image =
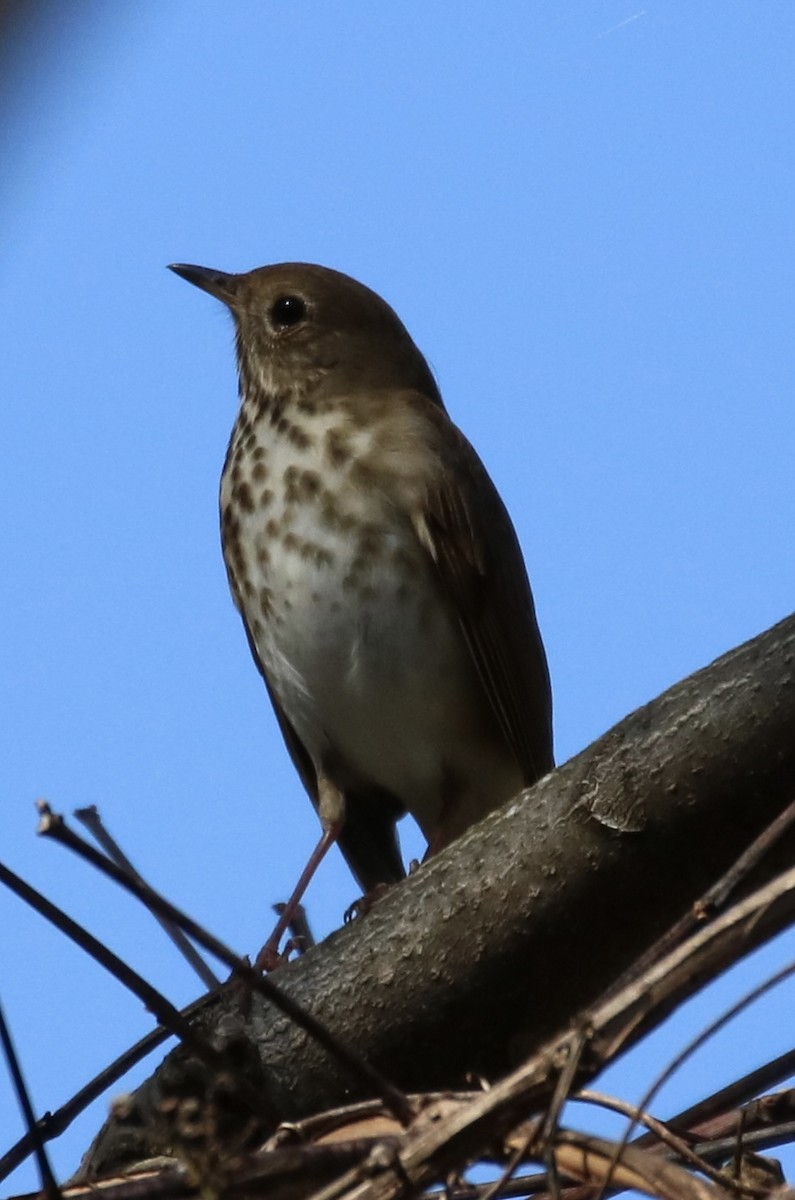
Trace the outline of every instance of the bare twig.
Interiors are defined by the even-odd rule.
[[[92,805],[75,810],[74,815],[91,833],[99,845],[117,865],[139,881],[145,883],[141,875],[107,829],[96,806]],[[210,990],[217,988],[221,982],[214,974],[198,953],[193,945],[177,926],[154,913],[155,918],[205,986]]]
[[[485,1185],[483,1190],[479,1195],[479,1200],[494,1200],[498,1197],[504,1195],[506,1187],[525,1158],[531,1145],[536,1138],[537,1130],[534,1126],[526,1132],[523,1138],[512,1153],[506,1166],[499,1176],[490,1184]],[[448,1195],[447,1200],[451,1200],[451,1193],[452,1189],[448,1189]]]
[[[669,1119],[668,1124],[674,1127],[693,1131],[702,1136],[712,1137],[713,1133],[713,1122],[720,1122],[719,1128],[723,1128],[723,1122],[728,1118],[734,1118],[737,1107],[758,1096],[762,1092],[791,1077],[795,1071],[795,1048],[748,1073]],[[756,1103],[773,1102],[774,1097],[768,1097]],[[778,1096],[791,1094],[779,1092]]]
[[[706,892],[703,903],[707,912],[719,910],[724,907],[728,898],[748,877],[763,859],[795,824],[795,799],[785,808],[751,844],[730,869]]]
[[[747,993],[738,1001],[727,1009],[687,1044],[657,1078],[644,1096],[637,1108],[646,1112],[659,1091],[688,1058],[735,1017],[772,988],[795,972],[795,962],[775,973]],[[618,1156],[629,1141],[635,1124],[635,1119],[631,1117],[623,1136],[617,1146],[616,1155]]]
[[[582,1056],[589,1039],[589,1031],[583,1029],[571,1041],[542,1125],[540,1135],[541,1144],[547,1147],[545,1162],[549,1176],[551,1194],[554,1200],[561,1200],[561,1189],[557,1171],[557,1161],[553,1151],[555,1132],[558,1126],[561,1112],[570,1094],[574,1080],[579,1070]]]
[[[682,1160],[691,1163],[713,1179],[714,1163],[725,1163],[737,1146],[737,1131],[744,1114],[743,1146],[746,1150],[761,1151],[795,1141],[795,1120],[776,1120],[774,1114],[795,1114],[795,1092],[788,1091],[761,1098],[753,1102],[744,1111],[733,1111],[711,1121],[708,1126],[681,1126],[681,1138],[671,1131],[670,1122],[662,1123],[632,1106],[610,1097],[602,1097],[600,1101],[645,1125],[649,1131],[630,1144],[658,1155],[674,1154]],[[549,1181],[544,1173],[521,1177],[525,1194],[541,1195],[539,1200],[549,1191]],[[586,1184],[564,1190],[565,1200],[592,1200],[595,1196],[595,1188]],[[585,1092],[574,1095],[571,1099],[588,1101],[594,1093]],[[745,1183],[742,1191],[754,1193]]]
[[[729,897],[748,877],[751,872],[795,823],[795,799],[751,843],[720,878],[691,906],[690,910],[645,952],[614,984],[614,990],[618,991],[679,944],[707,920],[724,907]]]
[[[696,1178],[681,1167],[635,1147],[623,1147],[616,1162],[616,1146],[606,1140],[562,1129],[556,1137],[555,1154],[559,1169],[571,1177],[593,1184],[601,1184],[602,1188],[612,1184],[622,1189],[633,1188],[664,1200],[714,1200],[728,1195],[726,1188]]]
[[[3,1010],[0,1004],[0,1039],[7,1062],[19,1105],[28,1131],[31,1137],[43,1192],[49,1200],[60,1200],[60,1190],[52,1171],[43,1141],[37,1134],[35,1115]]]
[[[123,887],[153,911],[176,924],[196,942],[234,971],[236,976],[271,1003],[317,1041],[326,1050],[377,1093],[403,1125],[409,1124],[414,1114],[403,1093],[387,1080],[351,1047],[333,1034],[316,1018],[274,984],[272,980],[254,971],[250,965],[186,914],[165,899],[148,885],[133,878],[68,828],[62,817],[53,813],[45,802],[38,802],[41,819],[38,832],[52,838],[76,853]]]
[[[34,1150],[34,1138],[37,1134],[45,1142],[60,1136],[80,1113],[139,1061],[173,1035],[171,1031],[159,1025],[155,1029],[138,1041],[93,1078],[54,1112],[45,1114],[35,1122],[35,1126],[12,1146],[0,1159],[0,1182],[4,1179],[24,1161]],[[215,994],[204,995],[182,1010],[180,1014],[185,1020],[190,1020],[205,1008]]]
[[[589,1026],[593,1031],[591,1052],[580,1073],[590,1076],[634,1042],[646,1030],[724,966],[779,931],[795,912],[795,868],[740,902],[649,969],[642,978],[631,981],[620,994],[612,991],[579,1019],[574,1029],[550,1041],[529,1061],[447,1119],[409,1131],[399,1156],[400,1172],[388,1170],[365,1183],[352,1171],[316,1196],[314,1200],[394,1200],[404,1190],[406,1177],[415,1191],[431,1184],[460,1161],[477,1156],[484,1144],[503,1136],[550,1093],[550,1086],[567,1045]]]
[[[657,1145],[650,1146],[648,1141],[638,1139],[631,1144],[635,1147],[655,1152],[666,1148],[680,1160],[688,1164],[717,1183],[725,1186],[725,1179],[720,1171],[714,1167],[686,1141],[672,1132],[665,1123],[656,1119],[645,1110],[613,1097],[586,1090],[575,1094],[572,1099],[582,1103],[591,1104],[619,1113],[646,1127],[657,1141]]]
[[[155,1018],[184,1044],[214,1072],[228,1072],[233,1069],[227,1058],[198,1033],[171,1002],[90,933],[6,867],[0,863],[0,881],[84,950],[130,991],[140,999]],[[238,1084],[241,1092],[254,1113],[264,1111],[262,1096],[244,1080],[238,1077]]]

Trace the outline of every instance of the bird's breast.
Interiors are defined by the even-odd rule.
[[[345,764],[352,784],[371,780],[393,792],[424,824],[433,825],[441,775],[454,763],[492,738],[493,725],[455,614],[441,590],[429,554],[416,535],[410,516],[394,498],[402,490],[373,466],[374,437],[370,431],[337,422],[325,415],[299,422],[298,417],[250,424],[243,413],[232,439],[221,486],[222,536],[230,583],[268,682],[318,769],[329,756]]]
[[[369,664],[389,674],[402,659],[405,638],[416,638],[425,628],[432,636],[449,623],[435,587],[426,552],[417,539],[408,515],[390,497],[389,481],[368,470],[373,441],[370,431],[322,415],[299,423],[282,416],[275,426],[262,420],[251,429],[245,421],[235,431],[222,481],[221,505],[224,552],[233,591],[255,641],[269,679],[279,694],[291,688],[321,694],[328,675],[353,687],[366,676]]]

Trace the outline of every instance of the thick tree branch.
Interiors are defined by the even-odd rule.
[[[369,914],[278,973],[279,984],[407,1091],[426,1091],[457,1085],[466,1071],[492,1078],[508,1070],[592,1001],[694,902],[795,795],[795,616],[728,654],[631,715],[593,745],[480,825],[385,897]],[[260,999],[232,987],[209,1005],[201,1024],[218,1042],[242,1038],[255,1044],[270,1107],[290,1120],[358,1098],[356,1084],[322,1050]],[[84,1166],[95,1174],[164,1148],[165,1134],[147,1143],[139,1125],[153,1120],[163,1095],[179,1092],[200,1068],[180,1049],[137,1091],[130,1120],[105,1127]],[[777,861],[764,862],[754,882],[768,876],[792,847],[791,839],[778,846]]]

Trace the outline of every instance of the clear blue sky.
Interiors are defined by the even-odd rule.
[[[3,521],[1,784],[4,858],[183,1004],[199,990],[156,927],[100,879],[34,834],[36,796],[64,811],[94,802],[147,877],[241,951],[255,952],[270,924],[269,905],[288,893],[318,828],[280,739],[227,590],[217,533],[217,481],[237,402],[230,326],[222,308],[164,270],[175,259],[235,270],[293,258],[319,262],[357,275],[391,301],[432,363],[451,412],[481,453],[513,514],[530,569],[553,676],[558,759],[566,759],[642,702],[790,612],[795,594],[793,466],[794,90],[795,5],[790,1],[512,0],[454,5],[337,0],[282,4],[172,0],[124,5],[81,0],[53,5],[13,77],[15,107],[6,113],[1,223]],[[39,1109],[53,1108],[151,1024],[138,1004],[10,896],[0,894],[2,995]],[[723,1041],[672,1097],[672,1105],[790,1046],[789,998]],[[309,913],[319,935],[336,926],[357,889],[335,853],[309,893]],[[69,1170],[103,1117],[103,1100],[52,1150],[59,1171]],[[10,1088],[0,1081],[0,1128],[7,1143],[20,1128]],[[637,1100],[653,1070],[647,1058],[613,1084]],[[669,1032],[654,1060],[663,1063],[682,1038]],[[27,1167],[3,1191],[35,1186]]]

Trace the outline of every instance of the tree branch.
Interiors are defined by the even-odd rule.
[[[628,717],[596,743],[485,821],[387,895],[370,913],[277,973],[279,985],[406,1091],[438,1090],[457,1085],[466,1071],[492,1077],[503,1074],[594,1000],[722,874],[750,842],[788,805],[795,791],[795,616],[721,658]],[[268,1082],[268,1103],[288,1121],[358,1098],[357,1082],[261,998],[230,988],[209,1004],[200,1021],[205,1036],[252,1040]],[[179,1047],[135,1094],[129,1121],[106,1125],[83,1165],[85,1175],[98,1174],[166,1147],[140,1130],[155,1123],[161,1102],[201,1068]],[[768,879],[793,850],[790,836],[762,863],[749,886]]]

